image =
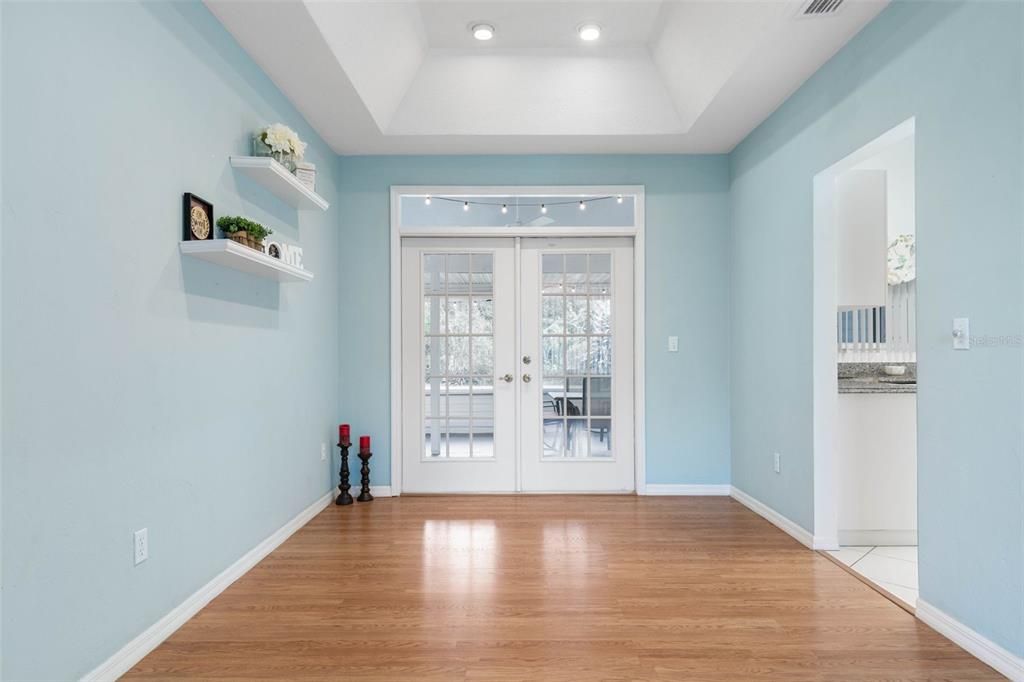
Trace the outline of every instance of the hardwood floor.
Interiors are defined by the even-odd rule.
[[[125,678],[404,680],[724,680],[990,680],[1003,678],[844,571],[728,498],[556,496],[403,497],[346,507],[330,506],[142,661]]]

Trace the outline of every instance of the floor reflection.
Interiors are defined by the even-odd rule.
[[[586,586],[590,572],[594,565],[594,559],[601,555],[588,541],[588,529],[584,523],[576,521],[545,522],[543,529],[542,555],[545,574],[549,576],[558,576],[563,584],[575,587]]]
[[[498,532],[494,520],[425,520],[423,531],[423,579],[424,589],[429,592],[444,592],[447,596],[463,594],[477,595],[493,591],[499,550],[498,545]]]

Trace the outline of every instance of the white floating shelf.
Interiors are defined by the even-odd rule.
[[[278,259],[237,243],[229,239],[183,241],[179,243],[181,254],[202,259],[219,265],[262,277],[284,282],[309,281],[315,277],[312,273],[285,263]]]
[[[230,156],[231,167],[237,168],[287,203],[298,209],[307,209],[318,208],[325,211],[329,208],[329,203],[316,193],[305,186],[285,167],[270,157]]]

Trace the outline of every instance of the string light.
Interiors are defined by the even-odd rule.
[[[516,209],[534,207],[538,207],[541,214],[547,214],[549,206],[560,206],[576,204],[581,211],[585,211],[589,203],[615,199],[619,203],[623,203],[624,195],[591,196],[583,199],[571,199],[543,203],[521,202],[517,199],[515,205]],[[424,205],[432,205],[434,200],[457,203],[462,203],[463,210],[467,212],[470,210],[470,205],[493,206],[500,209],[501,213],[508,214],[508,206],[507,202],[476,200],[469,200],[451,197],[424,195]]]

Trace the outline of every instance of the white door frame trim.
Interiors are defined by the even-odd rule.
[[[837,348],[836,340],[837,268],[837,235],[833,187],[838,175],[895,143],[915,134],[915,118],[910,118],[884,133],[817,174],[813,178],[813,290],[812,316],[813,466],[813,533],[816,549],[838,549],[838,501],[839,485],[836,461],[838,405]]]
[[[645,190],[643,185],[589,185],[585,186],[390,186],[390,376],[391,458],[390,487],[392,495],[400,495],[402,491],[402,396],[401,243],[402,237],[595,237],[626,236],[634,239],[634,482],[637,496],[646,493],[645,402]],[[409,195],[452,196],[541,195],[558,196],[628,195],[635,197],[633,227],[527,227],[520,229],[504,227],[439,227],[404,229],[401,225],[400,197]]]

